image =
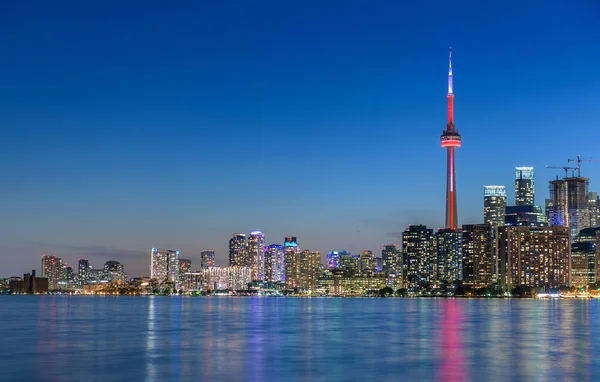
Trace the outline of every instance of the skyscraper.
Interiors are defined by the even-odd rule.
[[[229,241],[229,265],[232,266],[249,267],[250,263],[248,259],[246,244],[246,235],[239,233],[234,233],[232,238]]]
[[[321,270],[320,256],[320,252],[316,252],[308,250],[295,253],[291,253],[286,259],[285,269],[286,273],[286,284],[292,288],[307,289],[314,289],[316,286],[318,277]]]
[[[452,51],[450,48],[449,55],[448,90],[447,98],[448,102],[448,121],[446,129],[441,136],[441,147],[447,148],[447,174],[446,197],[446,229],[454,230],[458,228],[456,189],[455,160],[454,154],[455,148],[461,147],[461,137],[455,128],[454,119],[453,98],[454,100],[452,76]]]
[[[62,258],[55,255],[47,255],[43,254],[41,260],[42,277],[48,278],[48,286],[49,290],[57,289],[59,282],[63,280],[63,263]]]
[[[585,228],[589,228],[591,221],[590,216],[588,188],[589,182],[588,178],[571,176],[561,180],[557,179],[550,182],[550,197],[547,204],[547,214],[551,226],[565,226],[571,228],[573,238],[579,231]]]
[[[358,258],[360,273],[363,275],[372,275],[376,273],[377,269],[377,261],[372,251],[368,250],[364,250],[359,256]]]
[[[589,242],[581,242],[572,244],[571,249],[571,279],[572,285],[579,288],[584,287],[595,282],[596,280],[595,276],[596,272],[596,244]]]
[[[600,226],[600,200],[596,192],[588,192],[588,208],[590,216],[590,227],[596,227]]]
[[[87,284],[89,276],[89,270],[92,269],[88,259],[79,259],[78,262],[78,276],[79,284],[82,285]]]
[[[437,267],[437,256],[433,250],[433,230],[423,225],[410,225],[402,234],[403,259],[402,260],[402,277],[404,285],[408,287],[414,287],[434,281]]]
[[[551,227],[504,226],[499,228],[498,239],[498,245],[501,262],[501,284],[510,291],[517,286],[545,287],[550,288],[569,286],[571,282],[571,232],[569,228],[556,226]]]
[[[151,253],[150,276],[151,278],[156,279],[160,282],[168,281],[171,282],[177,282],[179,277],[179,251],[162,249],[156,248],[152,248]]]
[[[484,287],[493,283],[494,277],[494,271],[496,270],[494,252],[492,249],[494,229],[488,224],[471,224],[462,226],[463,232],[463,261],[463,281],[465,284],[472,285],[476,287]]]
[[[333,251],[327,254],[327,268],[330,269],[338,269],[340,266],[340,251]]]
[[[494,228],[504,224],[506,205],[506,190],[504,186],[484,186],[484,223],[489,225]]]
[[[462,280],[463,274],[462,264],[463,259],[462,232],[458,230],[442,229],[435,233],[435,243],[437,251],[437,280],[451,282],[458,280]]]
[[[126,281],[126,277],[123,264],[117,261],[107,261],[104,266],[104,271],[106,280],[111,281]]]
[[[265,262],[265,280],[272,282],[281,282],[285,281],[285,253],[284,246],[280,245],[276,245],[272,244],[267,247]]]
[[[179,267],[178,271],[177,282],[179,286],[184,285],[185,281],[186,274],[192,271],[192,261],[188,259],[184,259],[180,258],[179,261]]]
[[[397,279],[401,282],[402,272],[402,252],[397,244],[388,244],[383,246],[382,253],[382,270],[387,277]]]
[[[258,230],[251,232],[248,238],[247,245],[247,252],[249,260],[251,264],[253,280],[265,280],[265,265],[264,261],[265,253],[265,238],[263,232]]]
[[[201,262],[200,266],[203,270],[204,269],[215,266],[215,251],[211,249],[201,250]]]
[[[515,167],[515,206],[531,206],[535,205],[534,171],[534,167]]]

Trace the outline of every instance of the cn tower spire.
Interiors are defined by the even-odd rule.
[[[447,97],[448,103],[448,120],[446,129],[441,136],[441,147],[446,148],[448,153],[447,158],[447,176],[446,199],[446,221],[445,228],[453,230],[458,229],[456,190],[455,161],[454,154],[455,148],[461,147],[461,137],[455,128],[454,123],[454,115],[453,102],[454,96],[452,78],[452,51],[450,47],[449,54],[448,91]]]
[[[449,58],[448,81],[448,96],[447,94],[448,102],[448,123],[447,127],[449,131],[454,129],[454,121],[453,98],[454,97],[453,90],[452,67],[452,47],[449,50]]]

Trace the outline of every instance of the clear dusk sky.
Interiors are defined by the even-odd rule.
[[[444,220],[446,152],[438,144],[446,123],[447,62],[448,48],[453,48],[456,127],[464,139],[456,154],[459,224],[483,222],[483,184],[506,185],[512,205],[514,166],[529,165],[536,167],[536,202],[541,205],[548,194],[547,182],[562,171],[544,169],[545,165],[566,165],[569,157],[600,158],[598,135],[600,128],[600,3],[596,1],[188,1],[2,1],[0,5],[0,166],[0,276],[18,275],[40,266],[41,253],[57,254],[74,266],[79,257],[89,258],[96,268],[108,260],[122,261],[130,276],[148,275],[150,247],[178,249],[197,266],[201,248],[215,248],[219,265],[227,265],[227,243],[232,233],[262,229],[269,244],[281,244],[285,235],[297,236],[301,247],[322,251],[371,249],[379,255],[381,244],[400,242],[399,235],[411,222],[441,228]],[[600,163],[584,163],[582,174],[591,178],[590,189],[600,191]]]

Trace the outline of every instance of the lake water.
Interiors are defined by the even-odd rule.
[[[409,381],[424,380],[473,381],[498,380],[551,381],[558,380],[585,381],[600,380],[600,328],[598,300],[558,300],[335,298],[174,297],[0,296],[0,381],[300,381]]]

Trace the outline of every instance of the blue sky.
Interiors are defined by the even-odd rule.
[[[482,222],[483,184],[506,184],[512,204],[514,166],[535,165],[537,202],[543,205],[548,181],[561,172],[543,168],[547,165],[565,165],[574,155],[597,159],[600,93],[600,6],[596,1],[416,2],[315,1],[201,2],[80,2],[14,1],[0,4],[0,132],[2,173],[0,239],[0,274],[9,277],[38,267],[41,253],[55,253],[71,263],[84,256],[98,267],[108,260],[122,261],[130,275],[147,275],[150,247],[176,248],[197,264],[201,248],[215,248],[219,264],[227,263],[227,242],[232,233],[263,229],[269,244],[281,243],[286,235],[298,236],[300,246],[325,252],[336,249],[380,251],[381,244],[400,241],[397,236],[410,223],[423,223],[437,229],[444,224],[445,154],[438,141],[446,123],[447,47],[453,48],[456,127],[464,138],[457,155],[459,224]],[[592,190],[599,190],[600,164],[588,163],[582,167]]]

